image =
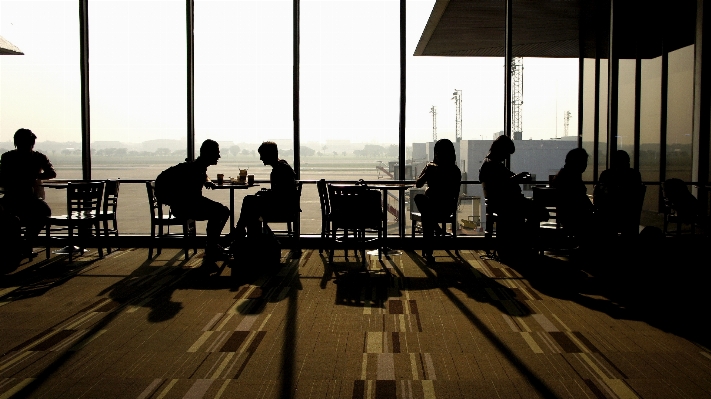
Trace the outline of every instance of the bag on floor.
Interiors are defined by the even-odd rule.
[[[239,268],[275,268],[279,266],[281,261],[281,245],[271,229],[267,226],[263,226],[259,234],[248,235],[235,240],[230,246],[235,265]]]

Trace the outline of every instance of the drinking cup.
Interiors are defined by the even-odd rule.
[[[217,174],[217,184],[219,185],[223,185],[224,178],[224,174]]]
[[[252,174],[248,174],[247,177],[248,185],[250,186],[254,185],[254,175]]]

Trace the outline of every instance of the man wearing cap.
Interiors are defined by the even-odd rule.
[[[51,209],[42,198],[41,181],[53,178],[57,175],[49,159],[43,154],[33,150],[37,137],[30,129],[20,128],[14,135],[14,144],[16,148],[3,154],[0,158],[0,184],[3,188],[4,194],[2,205],[5,211],[19,219],[20,223],[26,227],[25,242],[21,250],[23,256],[31,254],[34,241],[46,223],[46,219],[51,215]]]

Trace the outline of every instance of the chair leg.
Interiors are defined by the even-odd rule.
[[[96,236],[98,239],[101,235],[101,230],[99,222],[98,223],[98,219],[95,223],[95,230]],[[100,259],[101,257],[102,259],[104,255],[103,251],[103,248],[99,242],[99,244],[97,249],[98,251]]]
[[[333,227],[331,232],[332,238],[330,241],[329,261],[329,265],[333,265],[333,259],[335,248],[335,244],[337,236],[337,231],[336,227]]]
[[[45,251],[46,255],[46,259],[49,259],[50,255],[50,246],[49,242],[50,236],[50,230],[51,226],[48,222],[46,226],[45,225],[46,237],[46,246]]]
[[[455,255],[459,256],[459,252],[457,248],[456,249],[457,239],[456,220],[451,222],[452,230],[452,235],[454,240],[455,246]]]
[[[103,229],[102,234],[103,236],[108,238],[109,234],[108,225],[108,220],[104,220],[102,221]],[[110,245],[106,247],[107,253],[107,254],[111,254],[111,247]]]

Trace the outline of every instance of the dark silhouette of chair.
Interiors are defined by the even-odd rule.
[[[682,224],[689,224],[691,234],[695,233],[696,224],[700,222],[700,207],[697,199],[691,193],[685,183],[681,180],[676,178],[665,180],[662,185],[663,193],[663,212],[664,216],[663,231],[665,235],[669,235],[669,224],[676,224],[675,235],[679,236],[682,232]]]
[[[155,196],[155,181],[147,181],[146,186],[151,217],[151,244],[154,238],[158,238],[174,236],[180,236],[187,238],[196,236],[196,230],[195,221],[191,219],[178,218],[169,211],[168,215],[165,215],[163,209],[164,205]],[[170,233],[170,226],[182,226],[182,233]],[[189,256],[189,249],[187,244],[183,247],[186,261]],[[153,258],[153,245],[149,246],[148,260]],[[161,246],[157,246],[157,255],[161,254]],[[193,255],[197,253],[197,248],[193,247]],[[166,229],[164,232],[164,226]]]
[[[327,184],[325,179],[320,179],[317,183],[321,212],[321,244],[319,248],[319,254],[323,254],[324,244],[329,236],[330,235],[331,223],[330,219],[331,215],[330,203],[329,201]]]
[[[490,257],[497,257],[497,251],[495,247],[493,239],[496,233],[496,232],[494,227],[497,221],[498,215],[495,210],[491,205],[489,200],[486,197],[484,201],[485,205],[485,210],[486,218],[484,231],[485,253]]]
[[[544,222],[540,222],[540,224],[536,245],[542,255],[547,247],[563,247],[569,238],[567,232],[564,230],[557,217],[558,195],[556,188],[544,186],[532,186],[533,199],[537,204],[545,208],[548,212],[548,216],[549,220]]]
[[[104,193],[101,212],[97,215],[102,224],[102,232],[103,236],[107,237],[111,234],[118,237],[117,211],[120,182],[116,180],[106,180],[104,186]],[[112,250],[111,246],[106,247],[108,253],[110,254]],[[109,223],[111,223],[111,228],[109,228]]]
[[[379,260],[381,256],[381,243],[383,232],[382,210],[380,200],[380,191],[370,190],[364,185],[345,186],[328,184],[328,196],[331,210],[330,217],[331,226],[329,264],[333,263],[334,250],[337,243],[341,243],[347,248],[348,244],[353,244],[355,248],[361,250],[363,266],[365,264],[365,244],[375,242],[378,249]],[[373,233],[377,233],[377,237],[367,237],[365,233]],[[338,239],[338,230],[344,231],[344,235]],[[353,235],[349,236],[346,231],[353,231]]]
[[[451,237],[456,239],[457,235],[457,214],[458,200],[456,201],[448,212],[446,211],[435,217],[435,223],[436,225],[434,233],[435,237]],[[411,237],[415,237],[416,232],[422,232],[422,215],[415,205],[415,210],[410,212],[411,228]],[[451,233],[447,231],[447,225],[449,224],[451,228]],[[454,252],[458,254],[458,250],[456,248]],[[414,199],[411,203],[411,208],[414,203]]]
[[[74,183],[70,182],[67,188],[67,214],[49,217],[45,228],[47,241],[46,252],[46,258],[49,258],[50,254],[49,239],[51,234],[63,233],[67,234],[69,244],[72,245],[72,239],[76,228],[78,235],[89,236],[93,230],[96,237],[100,236],[101,232],[98,214],[100,213],[104,187],[104,182],[78,182]],[[99,257],[103,257],[103,248],[98,246]],[[72,260],[74,250],[69,250],[69,260]],[[81,253],[84,247],[80,247]]]
[[[295,248],[300,251],[300,243],[299,245],[300,235],[300,198],[301,196],[303,183],[298,181],[295,188],[297,193],[296,198],[296,203],[292,205],[292,210],[280,211],[272,210],[276,212],[268,212],[260,218],[264,227],[267,227],[269,223],[282,223],[286,224],[286,230],[272,230],[276,237],[286,237],[295,241]]]

